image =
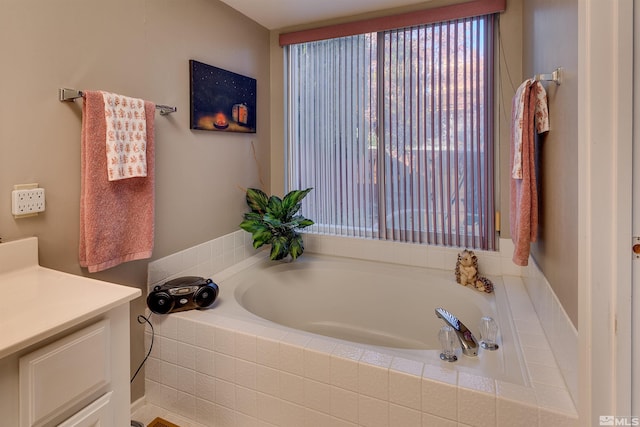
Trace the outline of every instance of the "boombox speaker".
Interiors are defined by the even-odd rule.
[[[163,314],[194,309],[200,309],[208,307],[214,302],[218,295],[219,289],[217,285],[210,279],[205,279],[201,277],[187,276],[171,280],[161,285],[156,285],[147,297],[147,305],[152,312],[159,314]]]

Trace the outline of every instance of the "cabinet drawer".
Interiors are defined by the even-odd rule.
[[[113,411],[111,403],[111,397],[113,392],[108,392],[64,422],[58,425],[58,427],[113,427]]]
[[[110,331],[108,319],[99,322],[41,348],[20,358],[19,363],[20,398],[20,427],[38,427],[56,418],[61,419],[76,411],[92,399],[109,384],[111,374],[110,351]]]

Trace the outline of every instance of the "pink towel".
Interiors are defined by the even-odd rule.
[[[530,243],[536,241],[538,224],[538,213],[537,186],[535,172],[535,159],[534,154],[536,122],[536,105],[539,101],[539,95],[544,89],[539,82],[532,80],[526,80],[514,97],[512,109],[511,144],[511,159],[510,170],[513,170],[517,147],[516,134],[520,129],[522,133],[521,142],[522,178],[518,179],[512,177],[510,187],[510,225],[511,235],[514,246],[513,262],[518,265],[527,266],[530,252]],[[521,120],[519,120],[517,112],[521,109]],[[522,88],[523,92],[521,98],[519,93]],[[540,131],[546,131],[548,128]]]
[[[104,103],[102,93],[97,91],[85,91],[82,114],[80,229],[79,255],[80,265],[88,268],[89,272],[96,272],[107,269],[128,261],[149,258],[152,253],[154,234],[154,132],[155,104],[145,100],[145,108],[147,131],[147,176],[113,181],[108,180],[106,160],[106,124]]]

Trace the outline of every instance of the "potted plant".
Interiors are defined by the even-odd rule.
[[[304,252],[302,237],[298,230],[314,224],[312,220],[306,218],[298,213],[301,207],[301,201],[312,189],[290,191],[282,199],[273,195],[269,197],[262,190],[251,188],[246,190],[246,201],[251,210],[243,215],[244,219],[240,225],[243,230],[252,233],[254,248],[259,248],[265,244],[271,244],[270,259],[279,260],[285,258],[288,254],[294,260]]]

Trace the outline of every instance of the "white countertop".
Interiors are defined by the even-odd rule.
[[[53,270],[39,266],[37,256],[37,238],[34,237],[0,244],[0,358],[16,352],[30,345],[130,301],[141,295],[141,289],[115,284]]]

